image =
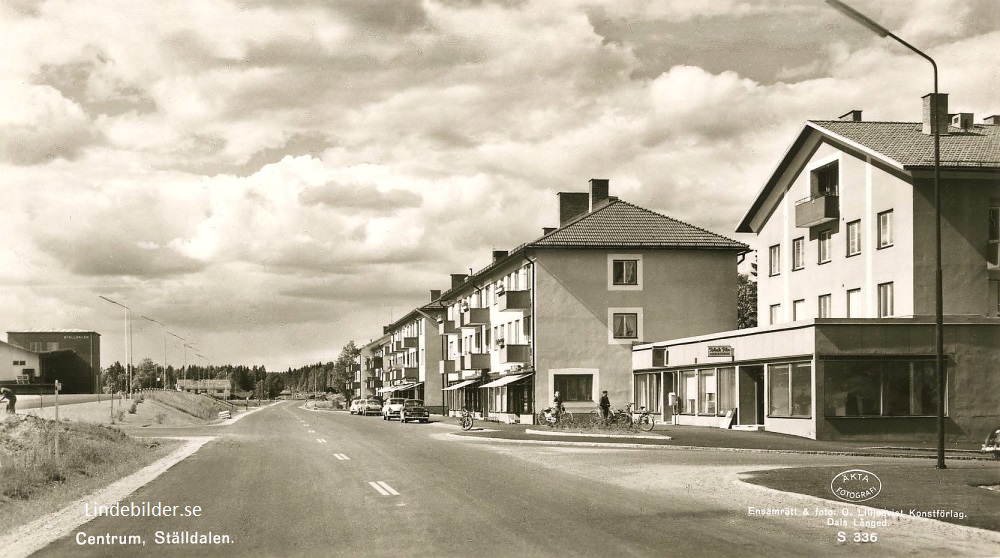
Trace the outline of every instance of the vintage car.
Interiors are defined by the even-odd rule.
[[[361,401],[361,414],[365,416],[372,415],[379,415],[383,405],[381,399],[375,398],[368,398]]]
[[[402,409],[405,398],[389,398],[382,407],[381,412],[384,420],[390,420],[394,418],[399,418],[401,409]]]
[[[355,399],[350,402],[349,410],[350,414],[361,414],[361,404],[363,401],[363,399]]]
[[[404,424],[409,421],[419,421],[425,423],[429,421],[429,413],[422,400],[416,399],[406,399],[402,406],[399,417],[400,423]]]

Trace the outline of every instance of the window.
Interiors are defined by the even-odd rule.
[[[839,170],[838,163],[834,162],[812,171],[811,176],[811,182],[813,197],[824,196],[834,196],[838,195]]]
[[[780,304],[775,304],[769,306],[769,325],[772,325],[778,323],[780,319]]]
[[[846,317],[851,318],[855,318],[862,317],[862,312],[861,289],[851,289],[847,291],[847,308]]]
[[[805,311],[805,300],[803,299],[793,301],[792,308],[792,321],[797,321],[806,318]]]
[[[29,350],[33,352],[40,352],[44,351],[45,344],[41,342],[29,342]]]
[[[569,374],[557,374],[553,376],[554,391],[559,391],[564,402],[589,402],[593,401],[593,374],[587,374],[571,375]]]
[[[781,267],[780,254],[780,245],[774,245],[769,248],[769,275],[774,276],[780,274]]]
[[[699,370],[699,393],[700,397],[699,414],[712,415],[716,415],[716,378],[714,370]]]
[[[818,307],[817,316],[820,318],[827,318],[831,317],[832,298],[830,294],[826,294],[818,296]]]
[[[887,283],[878,284],[878,294],[879,298],[878,305],[878,318],[893,316],[893,285],[892,281]]]
[[[622,307],[620,308],[609,308],[607,316],[608,338],[608,344],[630,344],[643,338],[643,307]]]
[[[635,260],[615,260],[613,263],[613,285],[638,285],[637,271],[638,262]]]
[[[653,374],[636,374],[634,377],[634,400],[638,406],[645,406],[647,410],[654,414],[658,414],[662,411],[660,410],[661,376],[658,372]]]
[[[792,243],[792,270],[798,270],[804,268],[804,247],[805,245],[804,238],[800,237],[793,240]]]
[[[903,361],[825,361],[824,366],[824,407],[826,416],[932,416],[936,414],[938,394],[935,368],[932,360]]]
[[[825,231],[821,231],[818,236],[818,264],[829,262],[831,258],[830,246],[831,240],[831,231],[827,230]]]
[[[892,225],[893,215],[893,210],[888,210],[877,215],[877,248],[880,249],[888,247],[893,245],[893,229]]]
[[[991,207],[989,210],[989,229],[988,236],[987,259],[988,267],[996,268],[1000,266],[1000,207]]]
[[[608,290],[642,290],[642,259],[641,255],[635,254],[608,254]]]
[[[688,371],[682,371],[679,378],[677,399],[679,408],[678,412],[681,414],[695,414],[697,410],[698,391],[697,390],[697,373],[693,370]]]
[[[718,415],[723,417],[728,411],[737,407],[735,373],[735,368],[731,367],[717,369]]]
[[[812,394],[811,363],[806,363],[769,365],[769,416],[778,417],[812,417]]]
[[[861,250],[861,240],[860,221],[858,220],[847,223],[847,255],[848,257],[860,254]]]

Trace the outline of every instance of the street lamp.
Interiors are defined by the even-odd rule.
[[[167,346],[166,333],[165,326],[161,323],[154,319],[148,317],[144,315],[140,314],[140,317],[161,326],[164,330],[163,339],[163,364],[161,377],[165,383],[166,374],[167,362]]]
[[[896,35],[881,25],[839,0],[825,0],[827,4],[881,37],[889,37],[930,62],[933,69],[933,88],[934,94],[931,104],[931,125],[934,141],[934,173],[935,239],[935,330],[936,346],[935,363],[938,388],[937,429],[937,469],[946,469],[944,453],[944,433],[945,427],[944,416],[946,381],[945,376],[943,332],[942,242],[941,235],[940,149],[940,122],[938,118],[939,106],[938,79],[938,66],[932,58]]]
[[[125,309],[125,357],[127,369],[128,392],[131,393],[132,389],[132,382],[131,335],[131,309],[127,306],[102,295],[99,295],[99,298],[121,307]]]

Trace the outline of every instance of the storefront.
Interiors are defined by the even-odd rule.
[[[531,424],[533,420],[533,406],[531,400],[531,396],[533,392],[533,374],[528,373],[503,376],[480,386],[480,390],[484,390],[486,407],[486,419],[510,424],[517,423]]]
[[[939,396],[934,362],[933,323],[913,318],[880,319],[820,319],[636,346],[632,355],[636,404],[651,401],[650,389],[659,375],[664,405],[660,414],[663,421],[681,425],[760,429],[817,439],[856,439],[861,440],[932,439],[936,434],[936,415]],[[977,440],[1000,421],[1000,322],[986,318],[953,318],[946,323],[946,437],[955,440]]]

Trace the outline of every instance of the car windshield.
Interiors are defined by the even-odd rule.
[[[393,399],[389,399],[388,404],[403,404],[405,400],[406,399],[400,398],[391,398]]]
[[[423,406],[423,402],[422,400],[410,399],[411,400],[406,400],[404,404],[405,407],[421,407]]]

